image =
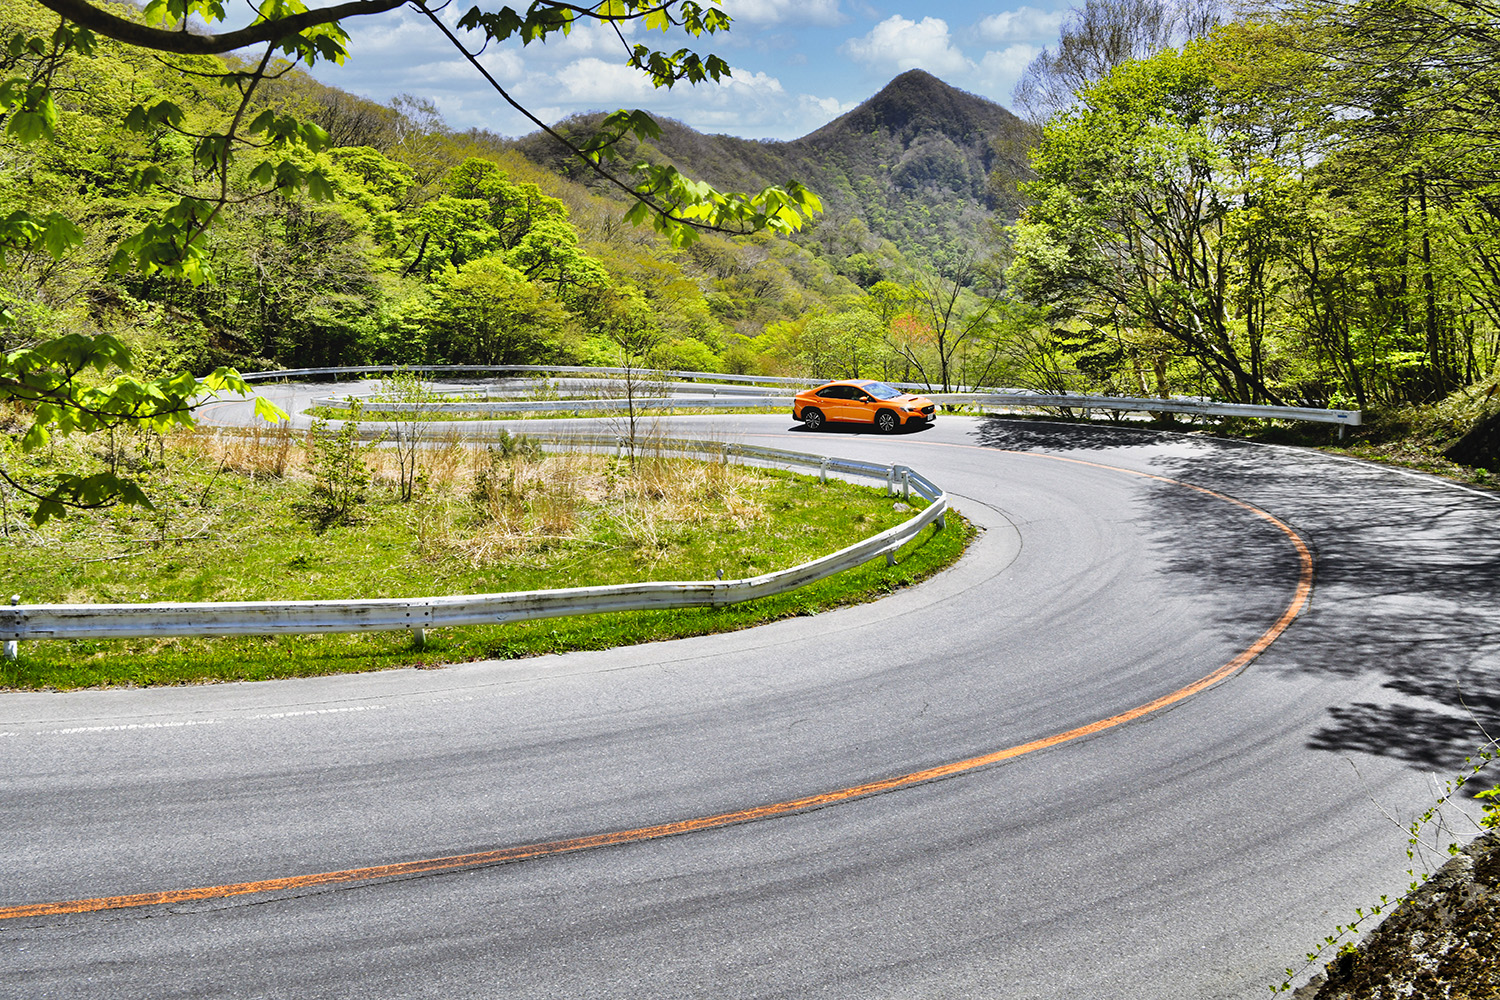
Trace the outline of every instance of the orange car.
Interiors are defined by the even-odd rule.
[[[935,406],[930,399],[903,392],[883,382],[868,380],[844,380],[829,383],[797,394],[794,401],[793,418],[802,421],[808,430],[820,430],[826,422],[868,423],[882,433],[890,433],[902,425],[915,426],[924,425],[935,420]]]

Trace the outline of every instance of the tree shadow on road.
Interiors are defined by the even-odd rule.
[[[983,420],[978,426],[977,441],[981,446],[1007,450],[1040,451],[1094,450],[1154,445],[1182,439],[1181,434],[1137,426],[1073,423],[991,416]]]
[[[1454,770],[1491,736],[1500,732],[1500,506],[1429,479],[1291,449],[1232,448],[1171,460],[1168,475],[1248,500],[1288,521],[1314,547],[1315,589],[1311,606],[1264,659],[1264,666],[1289,674],[1346,678],[1381,677],[1393,700],[1384,704],[1363,701],[1330,708],[1327,721],[1308,741],[1311,748],[1336,752],[1363,752],[1401,760],[1423,769]],[[1264,571],[1251,561],[1243,562],[1248,576]]]
[[[1309,748],[1340,753],[1355,751],[1402,760],[1425,771],[1452,771],[1485,742],[1484,730],[1473,719],[1406,704],[1378,704],[1370,702],[1357,702],[1347,706],[1329,708],[1330,721],[1308,741]],[[1481,785],[1471,791],[1483,790]]]
[[[992,418],[979,425],[977,442],[986,447],[1046,452],[1122,450],[1162,475],[1245,500],[1286,522],[1312,547],[1316,585],[1310,606],[1256,666],[1292,676],[1382,680],[1390,702],[1360,701],[1330,708],[1325,723],[1309,738],[1308,747],[1337,753],[1360,752],[1396,759],[1425,770],[1454,771],[1490,736],[1500,736],[1500,505],[1427,478],[1296,448],[1272,448],[1148,428]],[[1287,537],[1266,523],[1253,530],[1233,506],[1163,483],[1136,512],[1169,574],[1179,575],[1186,585],[1224,594],[1221,625],[1227,636],[1240,637],[1275,619],[1295,586],[1297,561]]]
[[[1212,600],[1211,625],[1238,649],[1248,647],[1278,621],[1295,595],[1303,567],[1298,552],[1284,532],[1254,512],[1219,497],[1175,483],[1153,481],[1133,514],[1133,520],[1145,529],[1153,554],[1153,564],[1178,581],[1179,587]]]

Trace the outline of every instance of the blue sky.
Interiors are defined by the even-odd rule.
[[[610,31],[585,26],[543,44],[490,46],[480,61],[515,98],[549,123],[575,112],[639,107],[700,129],[755,138],[791,139],[812,131],[870,97],[901,71],[920,67],[958,88],[1007,104],[1020,73],[1042,47],[1055,45],[1067,1],[1039,0],[1010,7],[969,2],[869,4],[856,0],[721,0],[735,22],[728,33],[687,42],[680,36],[633,30],[627,38],[670,51],[685,44],[702,54],[717,53],[733,67],[730,82],[657,90],[625,65],[621,41]],[[351,35],[350,58],[343,66],[319,65],[314,74],[327,83],[383,103],[401,92],[432,99],[454,128],[482,127],[504,135],[521,135],[533,128],[499,98],[425,17],[403,7],[386,15],[344,21]],[[451,27],[474,0],[457,0],[440,15]]]

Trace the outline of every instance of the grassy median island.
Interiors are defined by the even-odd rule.
[[[202,432],[116,446],[154,498],[156,511],[125,507],[74,514],[35,530],[6,510],[0,597],[20,594],[23,603],[121,603],[410,597],[557,588],[651,580],[733,579],[784,568],[833,552],[912,516],[882,489],[725,464],[644,454],[634,463],[609,455],[541,450],[520,438],[478,449],[451,439],[420,450],[415,478],[402,475],[396,450],[345,443],[353,494],[329,493],[328,438],[314,448],[290,434]],[[423,649],[399,632],[305,636],[22,642],[18,662],[0,661],[0,686],[13,689],[71,688],[284,678],[587,649],[725,631],[875,598],[952,564],[973,534],[962,518],[950,517],[945,532],[929,529],[900,552],[894,568],[881,559],[790,594],[730,607],[621,613],[429,631]],[[39,461],[69,462],[61,447]],[[400,502],[403,478],[411,485],[412,500]]]

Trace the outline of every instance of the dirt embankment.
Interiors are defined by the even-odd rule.
[[[1355,950],[1336,957],[1317,978],[1293,995],[1300,1000],[1500,1000],[1500,830],[1493,830],[1472,842],[1371,931]]]

